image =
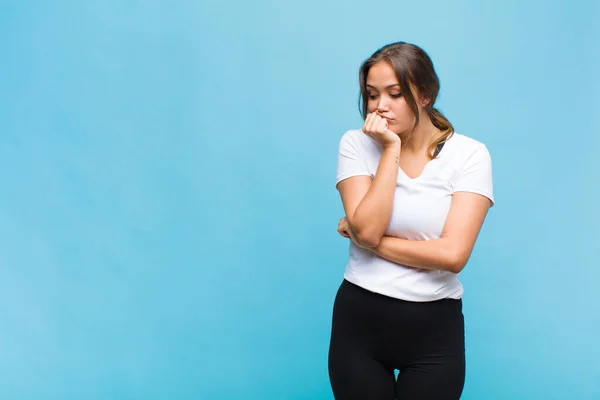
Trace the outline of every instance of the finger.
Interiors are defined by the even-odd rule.
[[[369,129],[369,133],[373,134],[377,132],[378,122],[380,117],[375,113],[374,112],[369,122],[368,129]]]
[[[378,132],[378,133],[385,132],[387,129],[387,120],[379,115],[377,115],[373,126],[374,130]]]
[[[345,232],[349,237],[353,235],[352,229],[350,228],[348,224],[346,224],[341,227],[341,230]]]
[[[364,121],[363,127],[363,131],[366,135],[368,132],[369,122],[371,118],[372,113],[368,113]]]
[[[388,127],[387,121],[385,118],[379,117],[379,119],[377,122],[377,130],[378,132],[383,133],[387,131],[387,127]]]
[[[370,129],[371,133],[377,133],[379,128],[378,128],[380,123],[381,117],[375,112],[373,115],[371,122]]]
[[[387,119],[378,116],[378,118],[376,122],[373,130],[378,135],[382,135],[387,133],[389,129],[388,128],[388,123]]]
[[[348,238],[350,237],[348,233],[344,230],[340,229],[338,229],[338,233],[342,236]]]
[[[366,133],[372,133],[372,129],[375,116],[376,116],[375,112],[371,112],[367,117],[366,122],[365,120]]]

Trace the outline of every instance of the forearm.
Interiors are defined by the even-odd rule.
[[[349,219],[351,227],[361,241],[372,245],[370,247],[377,245],[388,227],[392,212],[394,195],[396,187],[399,164],[400,146],[385,147],[379,162],[378,168],[374,178],[367,192],[357,207],[353,215]]]
[[[422,269],[443,270],[455,273],[460,272],[468,260],[470,254],[462,254],[456,250],[457,246],[447,238],[443,238],[434,240],[407,240],[386,236],[382,238],[377,246],[369,249],[379,256],[395,263]]]

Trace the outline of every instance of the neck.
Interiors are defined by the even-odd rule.
[[[424,114],[421,118],[416,128],[411,132],[401,135],[402,145],[403,151],[408,151],[415,154],[426,152],[431,139],[440,130],[435,127],[428,116]]]

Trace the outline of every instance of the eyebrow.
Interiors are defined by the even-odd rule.
[[[389,85],[384,88],[387,89],[392,88],[397,86],[400,87],[400,84],[391,84],[393,85]],[[367,84],[366,86],[370,88],[377,89],[375,86]]]

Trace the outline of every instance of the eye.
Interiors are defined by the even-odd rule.
[[[393,98],[398,98],[402,97],[402,93],[394,93],[389,95]]]
[[[371,100],[375,100],[378,96],[375,94],[369,94],[368,97]]]

